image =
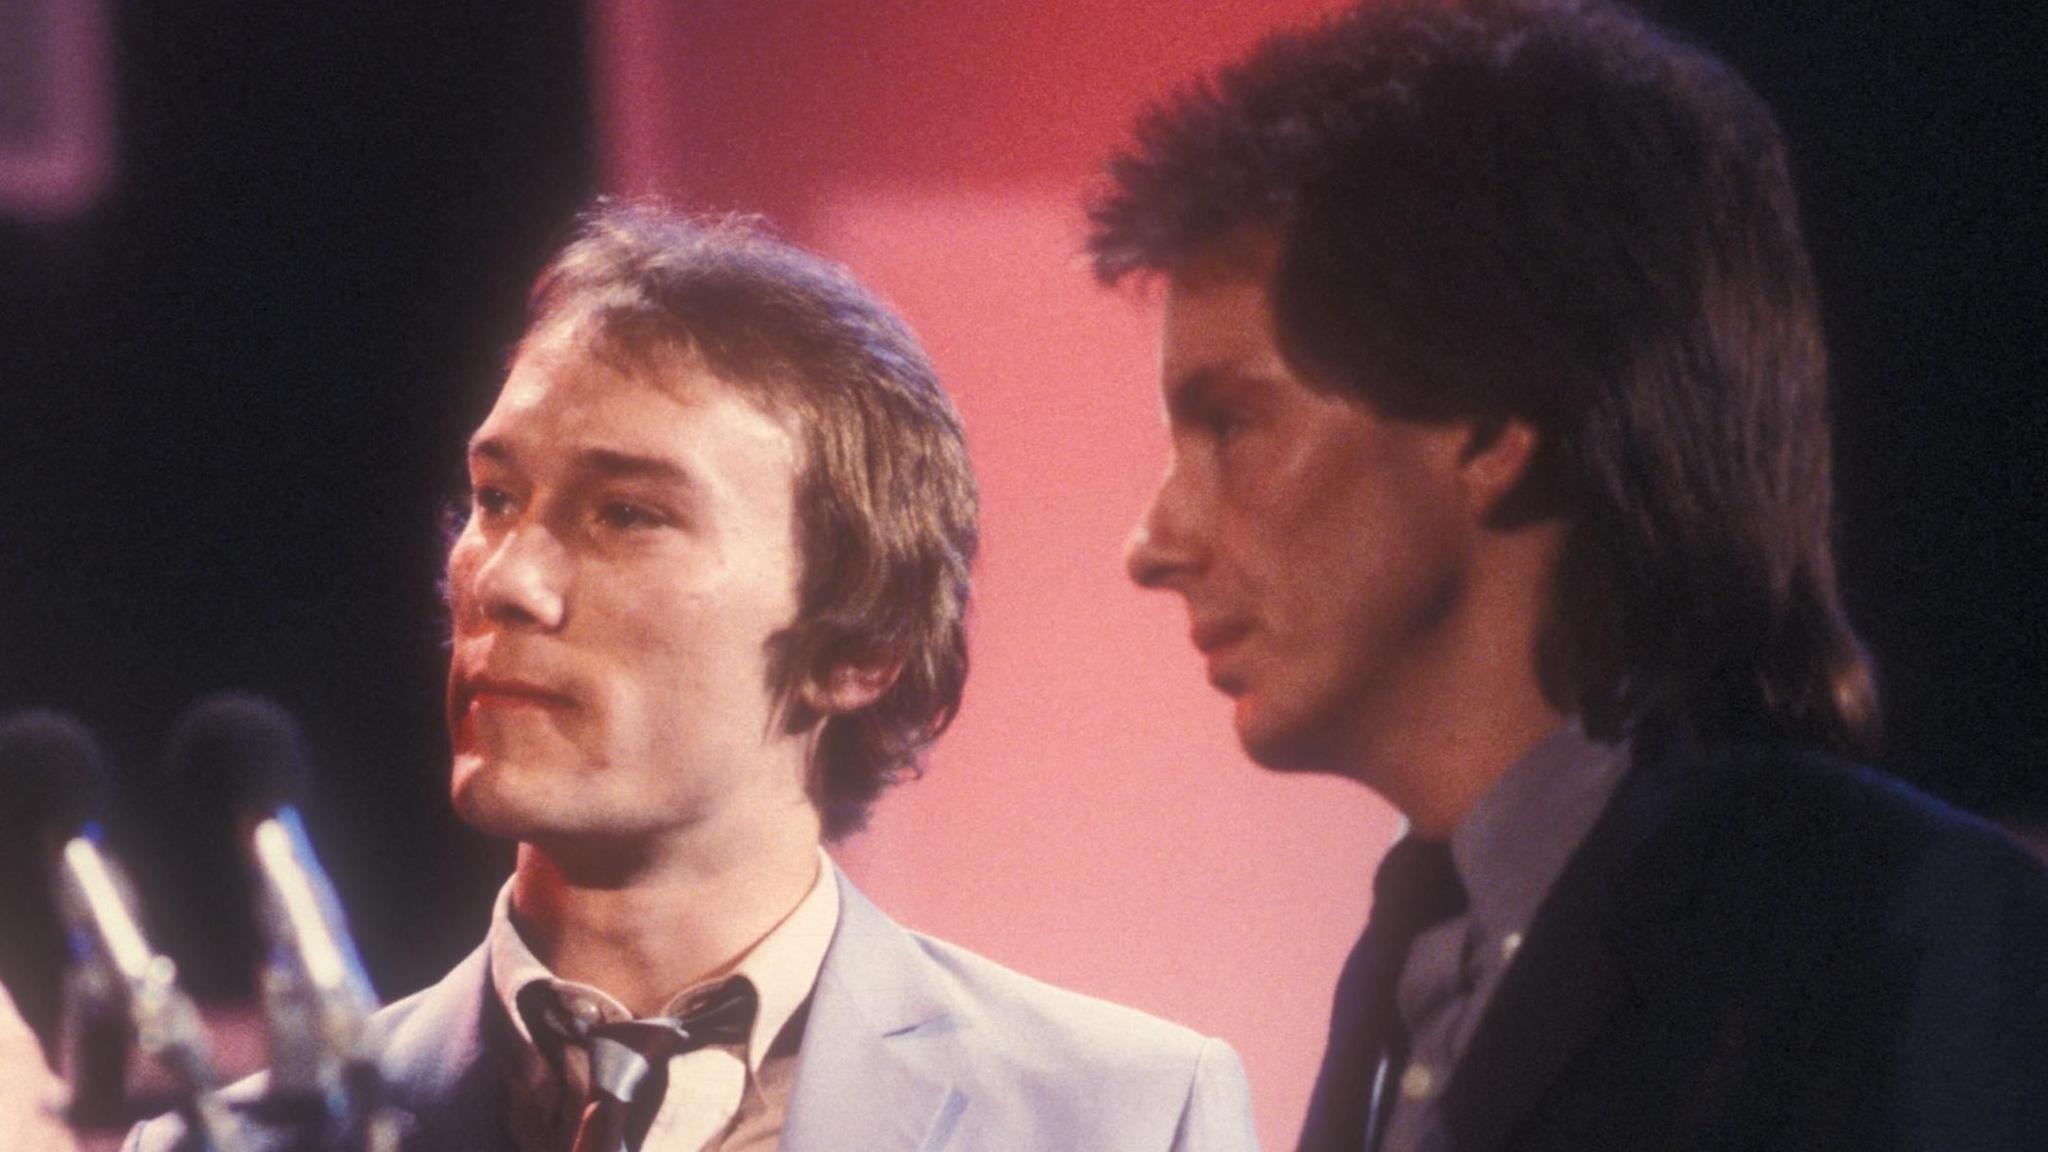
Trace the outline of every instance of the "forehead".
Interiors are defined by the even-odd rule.
[[[1168,270],[1163,330],[1163,382],[1169,389],[1195,375],[1244,369],[1267,371],[1286,368],[1275,339],[1268,289],[1278,260],[1279,241],[1268,233],[1239,233],[1198,250]]]
[[[472,455],[515,456],[536,461],[570,459],[593,453],[625,454],[651,458],[704,457],[707,463],[730,463],[744,456],[793,470],[797,454],[791,419],[772,408],[759,389],[740,386],[711,372],[687,349],[661,344],[628,350],[589,338],[582,326],[559,325],[536,332],[521,346],[494,406],[470,442]]]

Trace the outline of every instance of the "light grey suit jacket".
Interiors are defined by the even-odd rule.
[[[1247,1083],[1236,1055],[1226,1044],[1141,1013],[1044,985],[948,944],[902,929],[839,875],[842,915],[815,988],[781,1143],[784,1152],[1256,1152]],[[479,948],[437,984],[378,1012],[371,1026],[394,1104],[404,1113],[405,1152],[505,1152],[505,1079],[495,1054],[511,1039],[489,988],[486,954]],[[180,1132],[176,1118],[158,1118],[132,1132],[124,1152],[172,1152]],[[249,1099],[261,1088],[247,1082],[232,1092]]]

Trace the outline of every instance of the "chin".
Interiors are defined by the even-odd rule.
[[[476,830],[495,837],[517,839],[526,830],[517,804],[513,803],[504,784],[502,770],[473,754],[457,754],[451,776],[451,803],[459,818]]]
[[[1245,753],[1257,765],[1276,772],[1344,772],[1329,751],[1328,741],[1321,739],[1313,726],[1260,707],[1250,695],[1237,698],[1234,719],[1234,730]]]
[[[633,841],[660,834],[684,823],[672,798],[654,794],[623,779],[605,779],[604,774],[573,771],[553,762],[529,763],[470,754],[456,756],[451,784],[452,807],[464,822],[488,836],[527,843]]]
[[[451,780],[451,801],[458,816],[473,828],[493,837],[525,841],[548,831],[563,831],[565,824],[574,824],[572,807],[562,801],[572,798],[550,795],[560,789],[549,773],[526,768],[469,752],[455,757]]]

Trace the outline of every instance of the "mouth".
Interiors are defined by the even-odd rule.
[[[1212,656],[1244,639],[1251,630],[1249,623],[1236,620],[1194,620],[1190,628],[1190,639],[1194,647],[1205,656]]]
[[[546,685],[514,678],[479,677],[465,680],[458,687],[455,714],[459,716],[480,710],[526,709],[566,710],[578,707],[574,696]]]
[[[1190,640],[1206,662],[1206,677],[1212,688],[1234,699],[1243,689],[1241,670],[1231,658],[1232,651],[1250,635],[1253,629],[1249,621],[1242,619],[1195,618],[1191,621]]]

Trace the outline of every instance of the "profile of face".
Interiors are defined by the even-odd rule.
[[[1129,540],[1126,567],[1138,585],[1177,593],[1187,604],[1192,642],[1206,660],[1208,681],[1234,702],[1234,728],[1251,758],[1269,767],[1357,773],[1385,749],[1408,700],[1429,689],[1466,591],[1468,520],[1457,476],[1464,429],[1403,421],[1379,414],[1361,398],[1306,381],[1279,351],[1268,292],[1278,245],[1260,241],[1207,252],[1176,270],[1169,280],[1163,332],[1162,389],[1171,447],[1166,474]]]
[[[447,704],[453,751],[452,793],[459,814],[485,832],[521,840],[657,838],[715,818],[735,805],[804,805],[805,738],[784,730],[769,681],[768,642],[796,616],[799,572],[793,505],[800,450],[786,422],[679,351],[628,357],[598,356],[575,323],[559,323],[529,339],[468,450],[473,508],[447,562],[453,637]]]

